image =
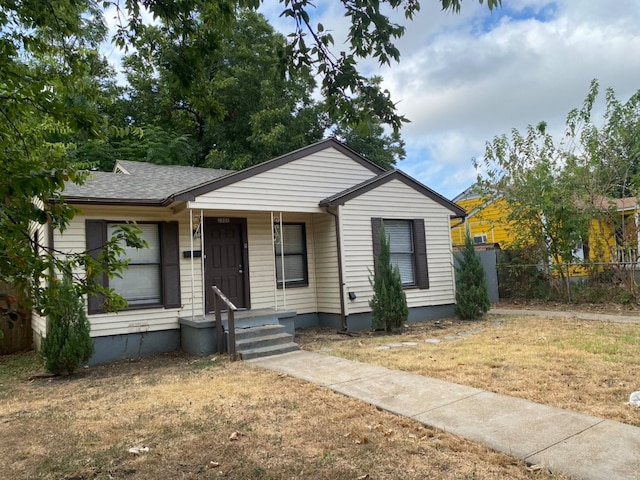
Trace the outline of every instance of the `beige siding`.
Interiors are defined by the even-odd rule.
[[[201,303],[199,267],[196,271],[195,295],[192,295],[190,280],[191,264],[189,259],[181,258],[181,298],[183,305],[181,309],[170,309],[158,308],[121,311],[117,314],[111,313],[89,315],[93,337],[179,328],[178,319],[182,316],[191,316],[191,300],[196,301],[196,314],[201,313]],[[184,212],[174,216],[170,210],[157,208],[109,207],[84,206],[82,214],[76,216],[67,229],[62,234],[56,230],[54,234],[54,245],[57,250],[69,252],[80,252],[86,249],[85,219],[95,219],[118,221],[134,220],[139,221],[179,221],[180,251],[189,250],[189,212]]]
[[[35,311],[32,312],[31,321],[32,329],[34,333],[35,345],[37,350],[39,347],[39,343],[40,337],[46,336],[46,317],[38,315]],[[30,233],[32,236],[37,233],[37,237],[40,244],[46,248],[50,247],[49,242],[49,224],[42,225],[31,223],[30,228]],[[44,279],[41,285],[45,285]]]
[[[251,309],[268,308],[273,308],[293,310],[299,314],[317,312],[316,291],[316,275],[313,220],[315,216],[307,214],[291,213],[282,213],[282,222],[306,223],[307,257],[309,285],[304,287],[291,287],[284,289],[275,289],[275,253],[274,255],[270,213],[252,213],[248,218],[249,252],[251,300]]]
[[[314,216],[315,261],[316,281],[316,288],[318,303],[318,312],[329,313],[340,313],[340,299],[338,265],[335,222],[334,217],[328,214]]]
[[[336,150],[329,148],[243,180],[198,197],[195,202],[190,202],[190,208],[267,211],[319,213],[323,211],[318,205],[321,200],[373,177],[374,173]]]
[[[409,307],[451,304],[455,301],[454,284],[452,274],[452,259],[450,235],[450,211],[399,181],[393,180],[348,202],[341,210],[343,229],[345,281],[347,290],[357,292],[357,300],[349,302],[349,314],[371,311],[368,304],[373,294],[369,279],[373,266],[373,252],[371,222],[371,217],[405,219],[424,218],[427,247],[427,253],[430,289],[407,289],[406,294]]]

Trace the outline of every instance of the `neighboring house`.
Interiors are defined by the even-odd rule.
[[[468,228],[475,244],[498,244],[503,247],[507,245],[513,241],[506,219],[508,212],[506,203],[503,199],[493,200],[488,200],[474,191],[473,186],[469,188],[454,198],[453,202],[465,210],[468,214],[462,219],[454,219],[451,224],[452,230],[452,240],[454,246],[462,246],[465,242],[465,233]]]
[[[598,199],[602,214],[592,220],[589,229],[589,239],[583,244],[577,245],[574,254],[578,261],[589,260],[593,262],[609,263],[613,262],[624,266],[635,265],[639,262],[640,228],[640,208],[636,196],[619,199]],[[499,198],[487,200],[474,191],[472,186],[451,200],[468,213],[463,219],[455,219],[451,221],[453,246],[464,245],[466,228],[476,244],[496,244],[501,248],[508,248],[514,239],[512,226],[506,220],[509,213],[507,202]],[[586,275],[585,269],[575,268],[570,272],[576,276]]]
[[[217,285],[238,308],[250,310],[269,309],[295,311],[295,327],[326,326],[341,329],[369,328],[372,322],[369,301],[373,295],[371,281],[379,223],[382,219],[391,238],[393,260],[399,265],[412,321],[452,315],[455,295],[450,218],[465,216],[461,208],[399,170],[385,171],[334,139],[329,139],[238,172],[177,166],[164,166],[119,160],[112,173],[95,172],[84,186],[68,185],[64,193],[65,200],[81,210],[64,232],[54,231],[45,236],[57,252],[98,250],[121,222],[136,221],[150,247],[143,250],[126,250],[131,262],[123,277],[103,281],[127,299],[130,307],[118,313],[104,313],[101,298],[88,298],[88,312],[98,360],[105,361],[125,357],[128,343],[136,342],[142,353],[180,347],[180,319],[202,319],[213,311],[212,285]],[[46,335],[46,319],[36,317],[33,322],[36,338]]]

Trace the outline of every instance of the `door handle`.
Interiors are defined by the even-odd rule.
[[[238,269],[239,267],[238,273],[241,274],[243,273],[243,270],[242,265],[239,265]]]

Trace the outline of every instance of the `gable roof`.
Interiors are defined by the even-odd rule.
[[[270,170],[307,156],[329,148],[334,148],[349,158],[376,174],[384,173],[386,170],[362,156],[333,137],[326,139],[265,162],[247,168],[243,170],[231,173],[223,177],[214,179],[195,188],[187,189],[174,196],[173,199],[179,201],[187,201],[194,200],[197,196],[202,195],[253,176]]]
[[[231,173],[229,170],[214,169],[172,165],[159,165],[143,162],[119,160],[114,167],[113,172],[91,172],[89,178],[82,186],[71,182],[66,183],[63,193],[65,200],[70,203],[128,204],[139,205],[160,205],[165,204],[167,199],[177,192],[193,187]]]
[[[113,172],[93,172],[83,185],[66,182],[63,196],[68,203],[89,203],[111,205],[121,204],[147,206],[166,206],[175,201],[186,201],[193,200],[198,196],[215,190],[323,150],[333,148],[377,175],[386,171],[381,167],[368,160],[336,139],[331,137],[260,164],[238,171],[171,165],[159,165],[143,162],[120,160],[116,162]]]
[[[320,202],[320,206],[332,206],[343,205],[350,200],[370,191],[393,180],[398,180],[439,204],[453,212],[456,218],[466,216],[465,210],[428,187],[408,175],[400,170],[395,169],[384,173],[370,179],[325,199]]]

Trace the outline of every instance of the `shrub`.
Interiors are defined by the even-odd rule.
[[[408,317],[408,307],[398,267],[391,264],[390,243],[382,223],[379,234],[380,242],[380,252],[376,258],[374,269],[374,276],[371,282],[374,292],[373,298],[369,302],[372,312],[372,321],[374,328],[383,328],[387,331],[400,327],[405,323]]]
[[[86,362],[93,355],[94,347],[90,334],[90,327],[87,317],[84,302],[67,274],[62,282],[52,286],[51,298],[55,303],[48,309],[49,325],[46,336],[42,342],[40,354],[44,361],[46,370],[55,374],[65,373],[70,374],[74,373],[82,363]]]
[[[469,232],[467,232],[464,246],[460,248],[460,253],[456,270],[456,298],[455,313],[463,319],[474,319],[479,318],[487,312],[491,305],[486,285],[485,274],[480,259],[476,253],[474,244]]]

